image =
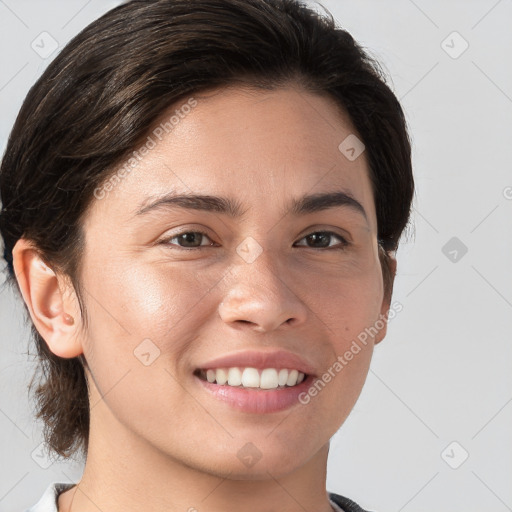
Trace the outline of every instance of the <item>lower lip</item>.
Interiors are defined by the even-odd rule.
[[[216,398],[241,411],[246,412],[260,414],[277,412],[282,411],[301,403],[298,396],[310,387],[313,377],[309,375],[301,383],[295,386],[278,389],[268,390],[264,390],[245,388],[214,384],[194,376],[204,387],[204,388]]]

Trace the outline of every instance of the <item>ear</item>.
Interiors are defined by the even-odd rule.
[[[382,268],[384,287],[384,295],[379,318],[384,324],[383,328],[379,330],[374,340],[375,345],[381,342],[385,338],[387,331],[387,323],[391,300],[394,281],[396,274],[397,263],[395,253],[385,252],[384,249],[378,248],[382,251],[380,259]]]
[[[29,311],[32,320],[38,332],[46,342],[50,350],[56,355],[63,358],[71,358],[76,357],[83,353],[82,346],[77,340],[79,314],[74,290],[70,290],[51,268],[46,265],[32,244],[24,238],[18,240],[13,250],[13,265],[16,277],[21,293]],[[66,299],[66,292],[73,292],[67,294],[71,297]]]

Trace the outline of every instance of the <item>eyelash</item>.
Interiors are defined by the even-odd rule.
[[[159,244],[170,246],[174,249],[187,251],[201,249],[213,246],[211,244],[195,247],[182,247],[176,244],[171,244],[170,241],[185,234],[200,234],[209,238],[208,234],[204,231],[198,230],[193,231],[185,231],[175,234],[160,241]],[[333,236],[337,238],[342,242],[336,246],[332,247],[314,248],[315,247],[301,246],[314,250],[345,250],[351,243],[339,234],[331,231],[314,231],[299,239],[302,240],[314,234],[320,234]]]

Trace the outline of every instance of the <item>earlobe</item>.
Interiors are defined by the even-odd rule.
[[[31,243],[24,239],[19,239],[13,250],[13,264],[16,277],[21,293],[26,304],[35,327],[46,342],[50,350],[59,357],[68,358],[76,357],[83,353],[82,347],[76,336],[77,327],[74,316],[68,312],[76,309],[73,299],[64,300],[63,287],[54,271],[44,263],[38,252]]]
[[[381,262],[383,268],[384,290],[384,295],[381,307],[379,318],[376,322],[380,328],[374,339],[374,343],[375,345],[379,343],[385,338],[387,331],[387,325],[393,287],[394,281],[396,275],[397,261],[394,253],[390,253],[388,252],[382,257]]]

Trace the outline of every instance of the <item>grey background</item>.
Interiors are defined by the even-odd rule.
[[[398,273],[393,296],[404,308],[390,323],[386,339],[376,349],[367,383],[349,419],[332,440],[328,469],[327,489],[356,499],[363,506],[383,512],[416,511],[512,511],[512,374],[511,370],[512,286],[512,140],[512,71],[510,56],[512,48],[512,0],[451,1],[441,0],[344,1],[323,0],[338,22],[382,62],[405,109],[412,134],[417,191],[413,216],[415,230],[398,251]],[[35,503],[51,481],[77,481],[81,474],[81,465],[52,462],[37,456],[41,439],[40,425],[34,423],[25,387],[34,369],[27,355],[29,331],[24,322],[23,307],[5,288],[0,293],[0,512],[21,510]],[[30,46],[45,30],[62,46],[81,29],[119,2],[100,0],[33,1],[0,0],[0,148],[3,153],[11,126],[27,91],[55,55],[43,59]]]

